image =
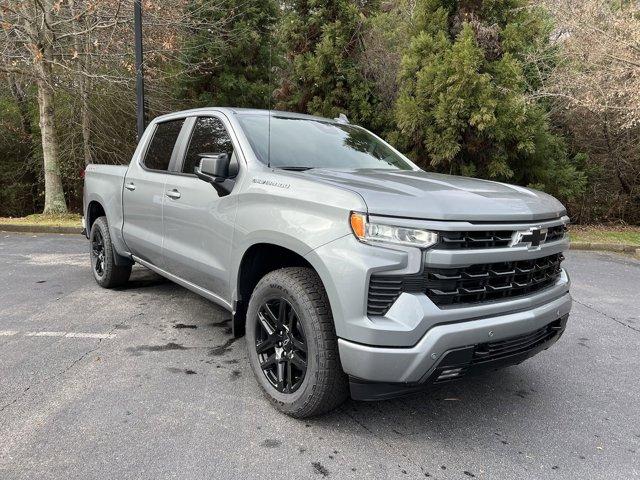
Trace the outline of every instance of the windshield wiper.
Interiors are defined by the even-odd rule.
[[[284,170],[295,171],[304,171],[309,170],[314,168],[316,167],[304,166],[277,166],[273,168],[275,168]]]

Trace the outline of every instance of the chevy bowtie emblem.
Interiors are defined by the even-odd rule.
[[[537,227],[533,227],[527,230],[514,232],[510,246],[514,247],[517,246],[528,246],[528,248],[538,248],[546,241],[548,229]]]

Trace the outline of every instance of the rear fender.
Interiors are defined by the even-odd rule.
[[[114,250],[115,256],[115,263],[120,266],[134,264],[130,257],[130,253],[122,235],[122,216],[121,203],[114,201],[108,202],[103,196],[95,192],[86,194],[86,201],[84,214],[86,223],[87,237],[90,232],[90,225],[89,221],[96,221],[90,218],[89,211],[89,207],[93,201],[98,203],[104,211],[109,225],[109,232]]]

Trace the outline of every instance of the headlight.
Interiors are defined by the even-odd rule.
[[[437,233],[422,229],[418,229],[374,223],[369,222],[366,215],[361,213],[352,212],[350,216],[350,225],[355,236],[361,241],[367,243],[387,243],[412,246],[422,248],[430,247],[438,242],[438,237]]]

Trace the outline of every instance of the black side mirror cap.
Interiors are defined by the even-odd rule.
[[[229,194],[235,182],[229,179],[229,172],[230,158],[227,153],[203,153],[199,155],[201,157],[200,164],[193,170],[198,178],[211,184],[216,190],[221,197]]]

